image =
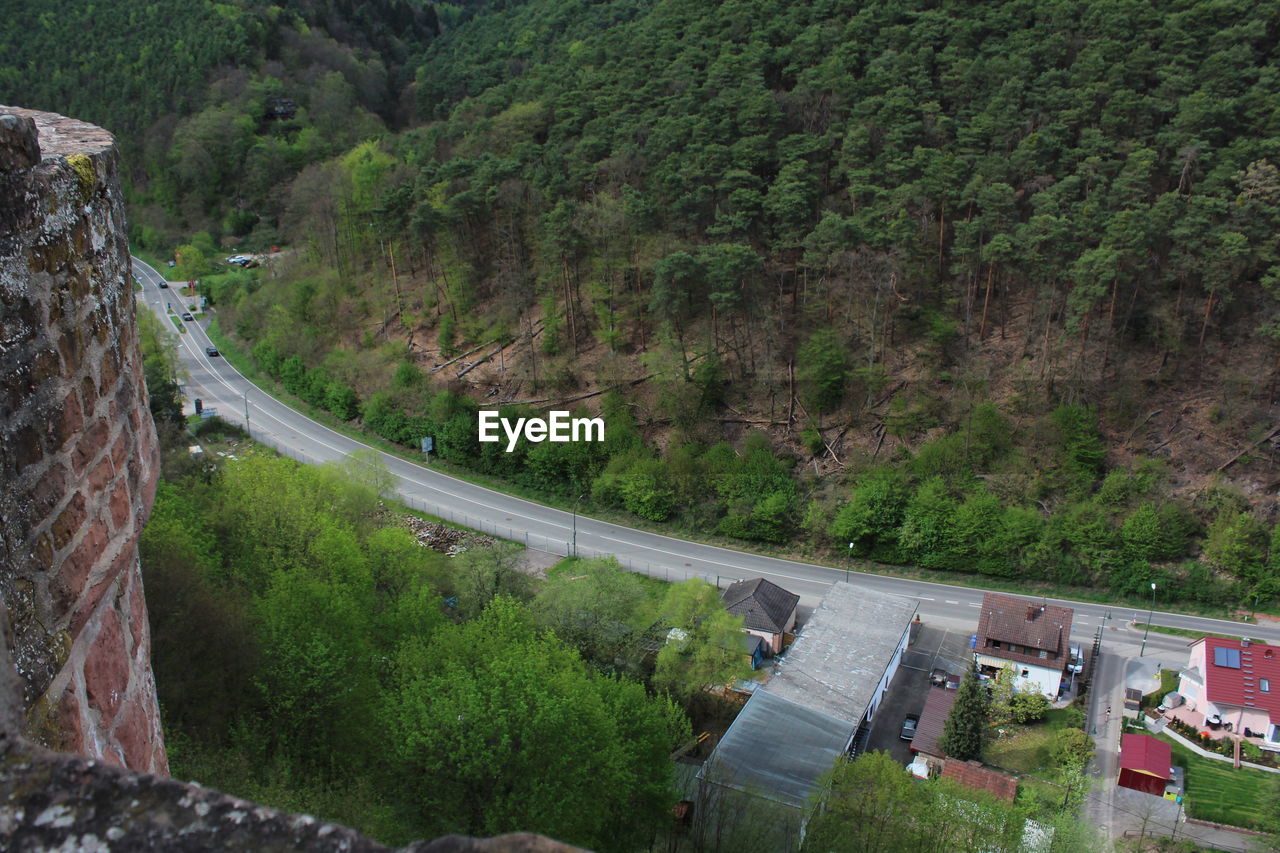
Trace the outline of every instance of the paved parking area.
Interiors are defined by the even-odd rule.
[[[899,738],[904,717],[909,714],[919,715],[923,709],[930,685],[929,674],[936,667],[954,674],[962,674],[968,667],[970,634],[924,624],[919,630],[907,650],[882,703],[873,720],[866,749],[887,751],[895,760],[905,765],[911,761],[909,743]]]

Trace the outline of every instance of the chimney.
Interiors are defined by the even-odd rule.
[[[1240,642],[1241,648],[1247,648],[1251,646],[1251,639],[1246,637],[1247,638],[1241,638]]]

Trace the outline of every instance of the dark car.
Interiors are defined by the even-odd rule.
[[[900,739],[907,741],[911,741],[915,736],[919,721],[918,715],[907,715],[904,720],[900,733]]]
[[[181,315],[181,319],[185,321],[194,321],[194,317],[191,313],[187,312],[183,312]]]
[[[158,288],[163,289],[168,289],[169,285],[167,282],[162,280],[162,281],[158,282]]]
[[[206,352],[207,356],[212,357],[218,357],[220,354],[216,347],[212,346],[206,347]]]

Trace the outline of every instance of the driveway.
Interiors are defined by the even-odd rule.
[[[967,666],[970,633],[924,624],[915,635],[874,718],[866,749],[886,751],[897,761],[905,765],[912,760],[908,742],[901,740],[899,736],[904,717],[909,714],[921,715],[930,687],[928,674],[935,668],[942,668],[954,674],[964,673]]]

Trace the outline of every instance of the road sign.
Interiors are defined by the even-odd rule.
[[[205,407],[201,413],[200,412],[202,419],[208,419],[216,416],[217,412],[216,408]]]
[[[421,449],[424,454],[429,453],[434,449],[434,438],[429,436],[421,438]]]

